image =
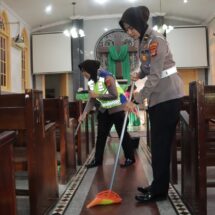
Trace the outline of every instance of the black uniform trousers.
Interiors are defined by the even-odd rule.
[[[151,190],[154,195],[167,195],[169,186],[170,174],[170,166],[171,146],[175,133],[177,124],[179,119],[180,107],[180,99],[173,99],[175,100],[170,100],[166,102],[161,103],[150,108],[149,109],[149,113],[151,132],[151,148],[152,162],[153,180],[151,186]]]
[[[98,120],[98,124],[97,137],[96,143],[95,160],[98,162],[102,163],[103,159],[104,150],[107,138],[113,125],[114,125],[118,135],[120,137],[124,121],[125,116],[125,112],[123,111],[118,112],[111,114],[108,113],[108,109],[106,111],[102,113],[99,111],[97,116]],[[124,153],[125,158],[134,159],[134,148],[132,145],[131,139],[129,134],[127,131],[128,120],[127,123],[122,143],[122,146]]]

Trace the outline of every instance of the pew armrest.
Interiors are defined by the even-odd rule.
[[[52,129],[55,128],[55,122],[52,122],[45,125],[45,132],[47,132],[47,131]]]
[[[77,126],[78,123],[77,119],[73,118],[70,118],[69,121],[69,127],[73,126]]]
[[[215,124],[215,119],[210,119],[210,122],[214,124]]]

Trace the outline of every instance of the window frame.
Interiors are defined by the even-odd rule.
[[[3,55],[0,55],[0,80],[2,76],[5,76],[5,85],[1,85],[2,83],[2,81],[0,82],[1,91],[9,91],[11,86],[11,82],[10,65],[10,48],[11,44],[10,39],[10,27],[7,23],[9,22],[8,19],[8,17],[5,11],[3,11],[0,15],[0,17],[3,23],[5,23],[7,24],[3,24],[1,28],[0,26],[0,42],[1,40],[5,40],[4,43],[5,45],[3,46],[1,41],[0,43],[0,53],[4,52],[4,59],[2,61],[2,57]],[[5,68],[5,71],[2,72],[2,68]],[[4,63],[3,61],[4,60]]]

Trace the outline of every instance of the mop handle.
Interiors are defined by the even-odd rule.
[[[81,125],[82,121],[81,120],[78,124],[78,125],[75,131],[74,136],[76,136]],[[82,115],[84,113],[89,103],[90,100],[90,98],[85,106],[84,111],[83,109]]]
[[[124,121],[123,126],[120,137],[120,142],[119,144],[117,153],[114,165],[114,167],[112,175],[111,182],[109,188],[109,190],[112,190],[113,185],[115,177],[117,165],[119,159],[120,151],[123,139],[126,126],[127,122],[128,115],[129,111],[126,111]],[[129,99],[129,103],[131,100],[134,88],[135,82],[133,82],[131,87]]]
[[[74,136],[76,136],[78,132],[80,126],[82,122],[79,122],[74,134]]]

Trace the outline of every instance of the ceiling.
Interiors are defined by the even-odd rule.
[[[204,24],[208,22],[211,18],[215,16],[215,0],[188,0],[188,4],[184,4],[182,0],[162,0],[160,9],[160,0],[106,0],[106,4],[100,4],[96,3],[96,0],[2,0],[2,4],[5,6],[9,6],[20,17],[33,29],[56,24],[61,22],[68,21],[73,18],[76,17],[87,19],[94,17],[105,16],[120,16],[126,8],[133,6],[144,5],[150,9],[152,17],[157,12],[163,12],[170,18],[174,18],[192,22],[196,24]],[[48,15],[44,12],[45,8],[48,4],[52,4],[53,10],[52,14]],[[73,7],[72,2],[76,2],[75,8]]]

